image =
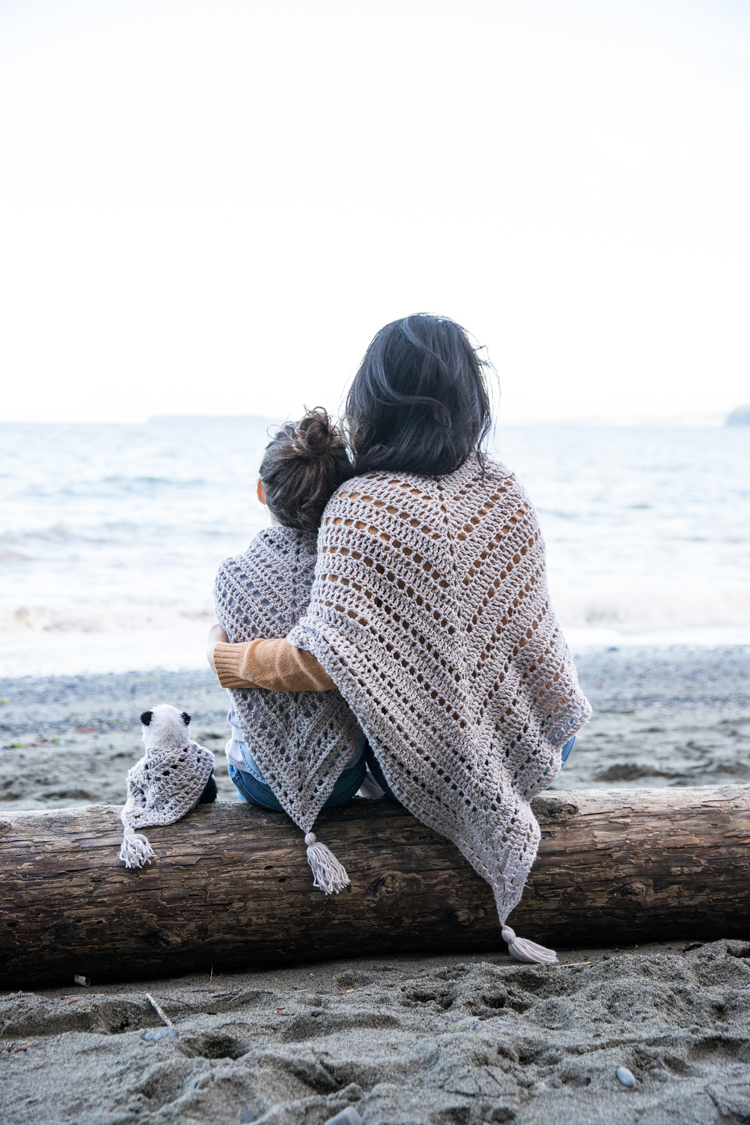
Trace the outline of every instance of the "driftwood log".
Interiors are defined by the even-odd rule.
[[[316,833],[344,863],[353,882],[349,891],[329,898],[313,887],[301,833],[285,815],[238,804],[201,805],[176,825],[147,831],[158,858],[147,868],[130,872],[119,862],[120,810],[110,805],[0,816],[0,986],[11,989],[58,982],[69,984],[76,973],[101,981],[256,967],[374,953],[504,951],[491,892],[454,847],[392,801],[357,801],[318,818]],[[537,799],[534,804],[543,832],[541,850],[522,902],[509,921],[520,934],[557,948],[675,938],[750,937],[750,785],[695,789],[617,789],[562,792]]]

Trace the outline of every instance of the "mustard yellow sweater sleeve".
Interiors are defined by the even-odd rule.
[[[233,644],[219,642],[214,649],[214,661],[216,672],[222,687],[240,690],[255,687],[284,692],[335,690],[336,686],[311,653],[293,646],[283,638],[275,639],[257,639],[249,642]]]

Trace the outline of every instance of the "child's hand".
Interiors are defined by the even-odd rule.
[[[226,633],[220,624],[216,623],[209,629],[206,654],[209,665],[214,672],[216,672],[214,660],[214,652],[215,646],[219,643],[225,643],[229,641]]]

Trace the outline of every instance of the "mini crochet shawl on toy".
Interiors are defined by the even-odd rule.
[[[191,739],[180,746],[163,749],[150,749],[129,771],[127,777],[127,799],[120,816],[125,830],[120,857],[127,867],[140,867],[153,858],[154,853],[146,837],[136,834],[136,830],[152,826],[172,824],[185,815],[197,804],[213,771],[214,755]]]
[[[361,730],[339,691],[317,692],[277,692],[257,688],[230,691],[244,740],[280,804],[300,828],[308,833],[353,752]],[[214,591],[217,618],[233,644],[259,638],[284,637],[296,624],[309,601],[317,557],[316,535],[276,525],[257,534],[245,553],[225,560],[218,571]]]
[[[520,483],[504,465],[471,458],[460,470],[440,479],[376,472],[347,481],[328,503],[318,540],[318,563],[309,608],[287,640],[313,653],[354,711],[396,797],[419,819],[452,840],[493,889],[502,924],[519,900],[539,846],[540,832],[529,801],[550,785],[561,769],[561,747],[589,719],[590,707],[579,687],[572,659],[548,598],[544,546],[535,512]],[[538,947],[528,956],[510,947],[522,959],[555,959]],[[503,935],[510,944],[514,932],[504,925]]]

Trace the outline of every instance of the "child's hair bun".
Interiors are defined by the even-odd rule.
[[[285,424],[268,443],[260,468],[260,475],[268,508],[277,521],[286,526],[312,532],[319,528],[324,509],[333,492],[354,474],[344,438],[322,406],[307,411],[299,422]]]
[[[340,434],[330,419],[326,410],[320,406],[307,411],[295,427],[292,445],[295,453],[299,456],[319,459],[344,448],[344,443]]]

